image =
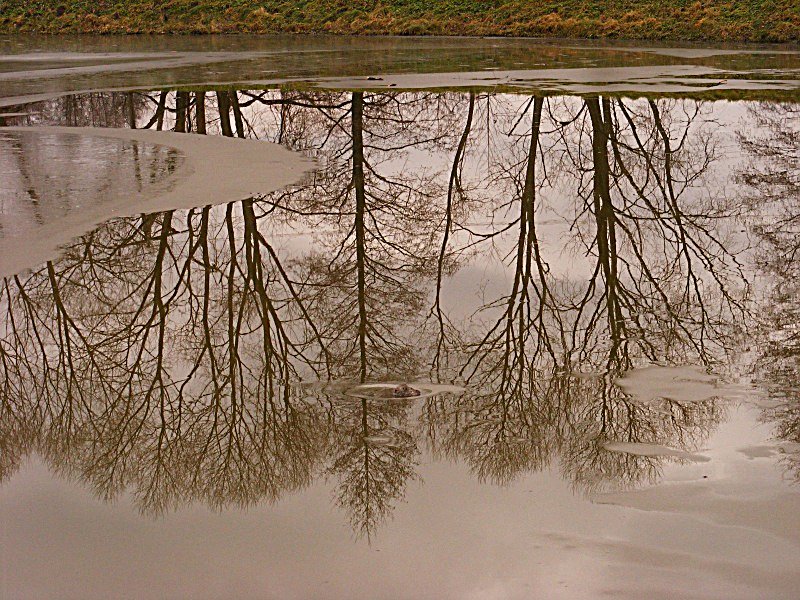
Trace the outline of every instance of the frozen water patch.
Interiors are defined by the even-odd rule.
[[[759,458],[769,458],[776,455],[776,450],[773,446],[759,445],[753,445],[740,448],[736,448],[738,452],[746,456],[748,459],[753,460]]]
[[[314,166],[312,162],[275,144],[255,140],[143,130],[70,127],[7,127],[2,132],[20,132],[27,136],[42,135],[73,136],[77,139],[98,138],[140,142],[175,149],[182,159],[182,164],[171,174],[172,184],[155,193],[126,194],[93,206],[84,206],[27,232],[24,237],[0,239],[0,276],[12,275],[57,256],[59,248],[111,218],[235,201],[276,190],[295,182]]]
[[[692,453],[656,444],[618,442],[609,442],[603,445],[605,449],[610,451],[642,456],[661,457],[665,456],[678,458],[695,462],[708,462],[712,459],[704,455]]]
[[[370,446],[378,447],[391,445],[393,441],[394,441],[392,437],[383,435],[372,435],[370,436],[365,436],[363,439],[364,443]]]
[[[704,479],[700,481],[665,484],[639,490],[593,494],[592,499],[595,503],[614,505],[648,511],[689,515],[707,522],[730,527],[743,527],[767,533],[775,537],[789,541],[800,549],[800,495],[787,487],[781,487],[752,482]]]
[[[405,389],[410,390],[410,394],[406,395],[398,395],[397,390],[404,384],[398,383],[371,383],[355,386],[344,391],[345,395],[356,398],[365,399],[417,399],[433,395],[432,391],[424,385],[416,384],[407,386]]]
[[[724,389],[718,386],[718,378],[705,372],[702,367],[692,366],[652,366],[637,368],[627,372],[614,383],[639,401],[650,403],[665,399],[681,402],[700,402],[716,398],[725,393]]]

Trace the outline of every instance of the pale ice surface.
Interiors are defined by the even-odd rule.
[[[633,369],[617,380],[616,384],[638,401],[650,403],[665,399],[681,402],[699,402],[717,397],[722,393],[717,384],[718,377],[706,373],[702,367],[692,366],[665,366],[654,365]]]
[[[760,458],[769,458],[776,455],[776,449],[774,446],[762,445],[754,445],[736,449],[748,458],[752,460]]]
[[[795,555],[800,546],[800,494],[783,482],[774,468],[764,468],[764,462],[752,460],[767,445],[754,443],[765,439],[765,431],[760,427],[754,427],[751,420],[753,408],[742,405],[733,410],[729,420],[712,439],[713,448],[708,451],[710,462],[673,466],[665,471],[663,481],[656,485],[635,490],[596,493],[591,496],[595,503],[633,509],[652,515],[674,515],[689,516],[699,524],[715,527],[719,531],[752,536],[750,568],[777,570],[783,561],[787,569],[785,583],[796,582],[799,563]],[[790,597],[793,592],[787,587],[780,593],[764,587],[759,591],[752,590],[753,597]],[[719,542],[718,552],[733,555],[735,549]],[[698,551],[693,558],[699,564],[713,557]],[[741,589],[734,597],[747,596]],[[766,545],[758,550],[758,538]],[[742,442],[752,444],[742,449]],[[692,555],[687,549],[686,559]]]
[[[363,77],[325,78],[313,82],[321,88],[349,89],[355,86],[372,90],[391,88],[427,89],[492,86],[523,90],[528,89],[539,89],[571,93],[650,92],[657,90],[662,93],[695,92],[714,90],[756,90],[776,89],[795,90],[800,89],[800,81],[788,79],[727,79],[726,71],[695,65],[665,65],[661,66],[623,66],[610,68],[596,67],[589,68],[509,70],[431,74],[397,74],[383,75],[380,79]],[[261,83],[278,83],[273,80],[266,80]]]
[[[181,175],[184,159],[178,151],[163,145],[91,135],[0,130],[0,177],[4,183],[0,191],[0,240],[6,243],[23,244],[25,240],[39,235],[41,228],[60,228],[64,221],[74,220],[78,215],[101,214],[107,209],[113,215],[118,207],[132,204],[132,199],[163,195],[172,188]]]
[[[59,247],[109,219],[151,212],[225,203],[273,191],[296,181],[313,166],[313,162],[276,144],[256,140],[185,134],[147,130],[52,126],[48,127],[7,127],[2,131],[21,134],[42,152],[41,146],[55,135],[73,137],[77,145],[92,146],[82,138],[139,142],[173,149],[181,158],[174,174],[165,175],[174,181],[125,194],[107,194],[101,186],[92,197],[83,195],[81,201],[67,210],[61,210],[55,218],[35,220],[20,234],[0,238],[0,276],[14,274],[53,258]],[[50,161],[40,165],[44,172],[40,174],[44,180],[58,176],[58,164]],[[89,161],[88,171],[94,168],[92,154],[81,155],[79,161]],[[67,177],[75,173],[71,169],[80,166],[67,164]],[[30,185],[21,191],[29,196]],[[105,159],[101,154],[96,160]]]
[[[621,442],[606,442],[603,447],[610,451],[643,456],[668,456],[696,462],[706,462],[711,461],[709,457],[699,454],[692,453],[656,444]]]
[[[39,460],[30,460],[9,484],[0,489],[0,514],[4,521],[5,550],[6,590],[10,595],[23,584],[31,597],[109,598],[109,590],[123,590],[134,598],[156,598],[159,590],[172,589],[176,598],[349,598],[362,599],[469,598],[585,600],[599,598],[795,599],[798,544],[774,533],[782,526],[793,536],[797,519],[770,524],[771,512],[786,499],[746,500],[734,506],[710,495],[669,492],[653,511],[640,502],[607,496],[589,505],[553,473],[529,474],[508,487],[479,484],[464,465],[426,459],[420,469],[421,481],[411,486],[393,519],[371,543],[354,544],[348,527],[331,517],[331,487],[318,483],[274,505],[261,504],[246,511],[213,512],[201,506],[188,506],[157,520],[141,518],[126,497],[112,504],[103,504],[88,491],[55,476]],[[733,521],[736,508],[756,511],[759,517],[743,525]],[[48,578],[38,577],[32,566],[42,561],[48,563]],[[390,441],[376,438],[364,441],[381,447]],[[702,513],[715,512],[713,520]]]

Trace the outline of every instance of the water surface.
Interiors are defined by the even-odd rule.
[[[200,59],[196,40],[159,38],[162,47],[102,40],[87,49],[34,38],[16,49],[9,37],[2,47],[17,63],[4,66],[1,92],[16,113],[0,133],[2,243],[13,237],[14,255],[3,249],[0,344],[0,495],[2,597],[371,598],[793,598],[800,578],[798,315],[797,295],[800,134],[794,51],[785,49],[615,48],[513,41],[367,40],[325,62],[324,40],[215,40]],[[181,64],[145,65],[141,53],[173,51]],[[283,78],[279,86],[246,69],[271,61]],[[478,65],[501,68],[503,84],[474,76]],[[407,398],[386,393],[404,382],[421,393]],[[81,223],[81,231],[52,233],[53,223]],[[347,62],[348,51],[360,54],[374,72]],[[723,69],[738,83],[717,89]],[[686,84],[702,68],[701,86]]]

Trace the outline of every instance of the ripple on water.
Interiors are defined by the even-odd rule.
[[[327,394],[369,400],[417,400],[443,394],[459,395],[466,390],[462,387],[452,385],[423,382],[411,382],[406,384],[413,390],[419,391],[419,395],[407,397],[394,397],[394,389],[406,382],[395,381],[391,382],[378,382],[358,383],[350,381],[316,381],[312,382],[306,382],[302,385],[309,390],[318,390]]]

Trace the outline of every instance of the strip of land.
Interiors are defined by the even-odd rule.
[[[431,35],[534,36],[752,42],[800,42],[800,2],[794,0],[372,0],[61,0],[0,0],[0,33],[26,32],[31,33],[297,33]]]

